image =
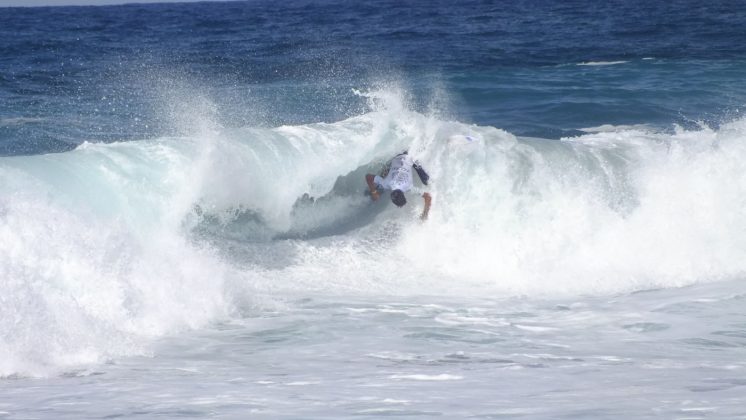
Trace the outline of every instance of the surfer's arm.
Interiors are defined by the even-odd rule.
[[[371,197],[374,201],[378,199],[379,198],[379,194],[377,188],[374,181],[375,177],[375,176],[371,174],[367,174],[365,178],[370,191]]]
[[[424,208],[421,216],[421,220],[427,220],[431,205],[432,199],[431,195],[427,192],[424,192],[422,196],[424,200]]]
[[[414,162],[413,165],[412,165],[421,181],[424,185],[428,185],[429,176],[422,166],[418,162]]]

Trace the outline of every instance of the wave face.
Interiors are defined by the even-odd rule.
[[[498,128],[465,124],[411,111],[395,95],[378,92],[370,99],[384,104],[378,110],[338,122],[267,128],[203,129],[199,135],[107,144],[85,143],[68,153],[0,158],[0,333],[0,375],[46,375],[80,363],[99,363],[121,355],[143,354],[151,338],[227,318],[274,308],[298,295],[367,295],[555,296],[612,294],[737,278],[746,271],[745,196],[746,120],[740,119],[713,129],[658,131],[642,126],[610,128],[559,141],[517,137]],[[408,206],[400,210],[383,199],[373,204],[364,194],[364,173],[377,171],[386,159],[405,148],[418,158],[431,174],[434,202],[430,220],[422,224],[417,217],[423,203],[411,193]]]

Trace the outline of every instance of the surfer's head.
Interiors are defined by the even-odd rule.
[[[399,207],[403,207],[406,203],[406,199],[404,194],[402,190],[396,189],[391,192],[391,199],[393,203]]]

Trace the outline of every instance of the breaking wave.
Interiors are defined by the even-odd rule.
[[[67,153],[0,158],[0,336],[0,375],[44,375],[84,363],[100,363],[120,355],[145,353],[150,339],[234,316],[243,316],[311,294],[519,296],[542,297],[623,293],[741,277],[746,269],[746,149],[746,120],[738,120],[714,129],[659,131],[645,126],[611,127],[561,141],[518,137],[497,128],[470,125],[410,111],[394,94],[376,93],[370,98],[384,104],[378,110],[339,122],[269,128],[205,129],[199,135],[105,144],[84,144]],[[426,224],[417,219],[422,203],[413,195],[403,210],[381,200],[373,204],[365,195],[364,173],[377,171],[388,158],[406,148],[430,171],[434,205]]]

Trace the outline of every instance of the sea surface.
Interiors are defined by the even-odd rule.
[[[252,1],[23,8],[0,7],[0,419],[177,418],[377,419],[381,418],[566,419],[746,419],[746,13],[737,1],[332,1]],[[405,149],[430,172],[433,204],[428,221],[421,222],[422,200],[411,192],[404,209],[366,197],[364,177]]]

